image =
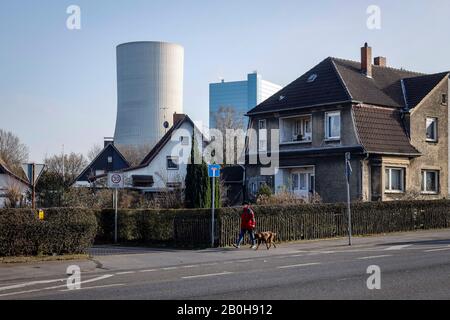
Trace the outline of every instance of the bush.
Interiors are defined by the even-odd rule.
[[[93,211],[84,209],[72,209],[53,209],[45,210],[45,221],[39,221],[37,211],[26,209],[12,209],[0,210],[0,256],[22,256],[62,254],[79,254],[86,253],[88,248],[92,246],[97,230],[97,223]]]

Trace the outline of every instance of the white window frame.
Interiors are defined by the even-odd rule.
[[[437,142],[438,140],[438,119],[434,117],[427,117],[426,120],[426,131],[425,129],[426,141],[429,142]],[[429,123],[434,123],[434,136],[433,138],[429,138],[428,139],[427,134]]]
[[[110,156],[107,158],[107,162],[110,163],[114,162],[113,161],[113,157],[111,156]]]
[[[421,185],[421,193],[426,194],[438,194],[439,192],[440,182],[439,184],[440,175],[440,171],[438,170],[423,169],[421,175],[422,180]],[[427,172],[428,173],[433,173],[436,175],[435,180],[435,190],[427,190],[426,179]]]
[[[186,146],[190,145],[189,144],[189,137],[187,136],[181,136],[180,139],[181,145]]]
[[[258,120],[258,151],[261,152],[266,152],[267,150],[267,120],[265,119],[262,119]]]
[[[340,140],[341,138],[341,112],[339,111],[333,111],[331,112],[326,112],[325,115],[325,139],[328,140]],[[331,136],[329,124],[329,118],[334,117],[336,116],[339,116],[339,135],[337,136]]]
[[[166,159],[166,166],[167,170],[172,170],[174,171],[179,170],[179,157],[167,156]],[[169,160],[170,160],[175,164],[176,164],[177,167],[175,168],[170,168],[169,165]]]
[[[405,181],[406,169],[403,167],[385,167],[384,173],[385,177],[385,183],[384,185],[385,193],[404,193],[405,191]],[[401,188],[400,190],[394,189],[392,187],[392,171],[400,171],[401,173],[400,180],[401,184]],[[390,187],[386,188],[386,178]],[[386,175],[386,170],[390,171],[389,172],[388,175]]]

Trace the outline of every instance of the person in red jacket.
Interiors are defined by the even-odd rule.
[[[246,233],[248,232],[250,236],[250,239],[252,244],[251,249],[255,249],[256,248],[254,230],[256,226],[256,222],[254,212],[251,207],[250,207],[248,202],[244,202],[243,212],[241,215],[241,230],[237,244],[232,245],[236,248],[240,248],[240,246]]]

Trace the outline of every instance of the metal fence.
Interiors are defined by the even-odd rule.
[[[437,229],[450,227],[450,201],[444,200],[440,201],[412,201],[385,203],[358,203],[352,205],[352,229],[354,235],[367,235],[407,231],[412,231],[420,229]],[[314,205],[254,207],[257,223],[256,231],[272,231],[277,233],[278,241],[283,242],[341,237],[347,235],[347,215],[344,205]],[[174,233],[174,241],[177,245],[206,246],[210,243],[211,218],[208,216],[176,217],[173,222]],[[215,242],[217,246],[224,247],[229,246],[236,242],[240,230],[240,209],[219,209],[217,213],[216,236]]]

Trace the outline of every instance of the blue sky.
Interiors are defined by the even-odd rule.
[[[31,160],[40,161],[47,155],[61,152],[63,143],[66,151],[86,153],[95,143],[101,144],[104,136],[113,136],[116,114],[116,92],[115,47],[120,43],[139,40],[160,40],[179,43],[185,47],[184,111],[196,120],[208,121],[208,84],[222,77],[226,80],[243,80],[247,73],[256,70],[266,79],[285,86],[328,56],[359,60],[359,49],[366,40],[373,48],[374,54],[387,56],[389,65],[430,73],[450,70],[449,18],[450,0],[413,1],[356,1],[244,0],[178,0],[108,0],[0,0],[0,109],[0,128],[15,132],[29,147]],[[76,31],[66,29],[67,7],[73,4],[81,7],[82,30]],[[373,3],[381,8],[381,30],[368,30],[366,9]]]

